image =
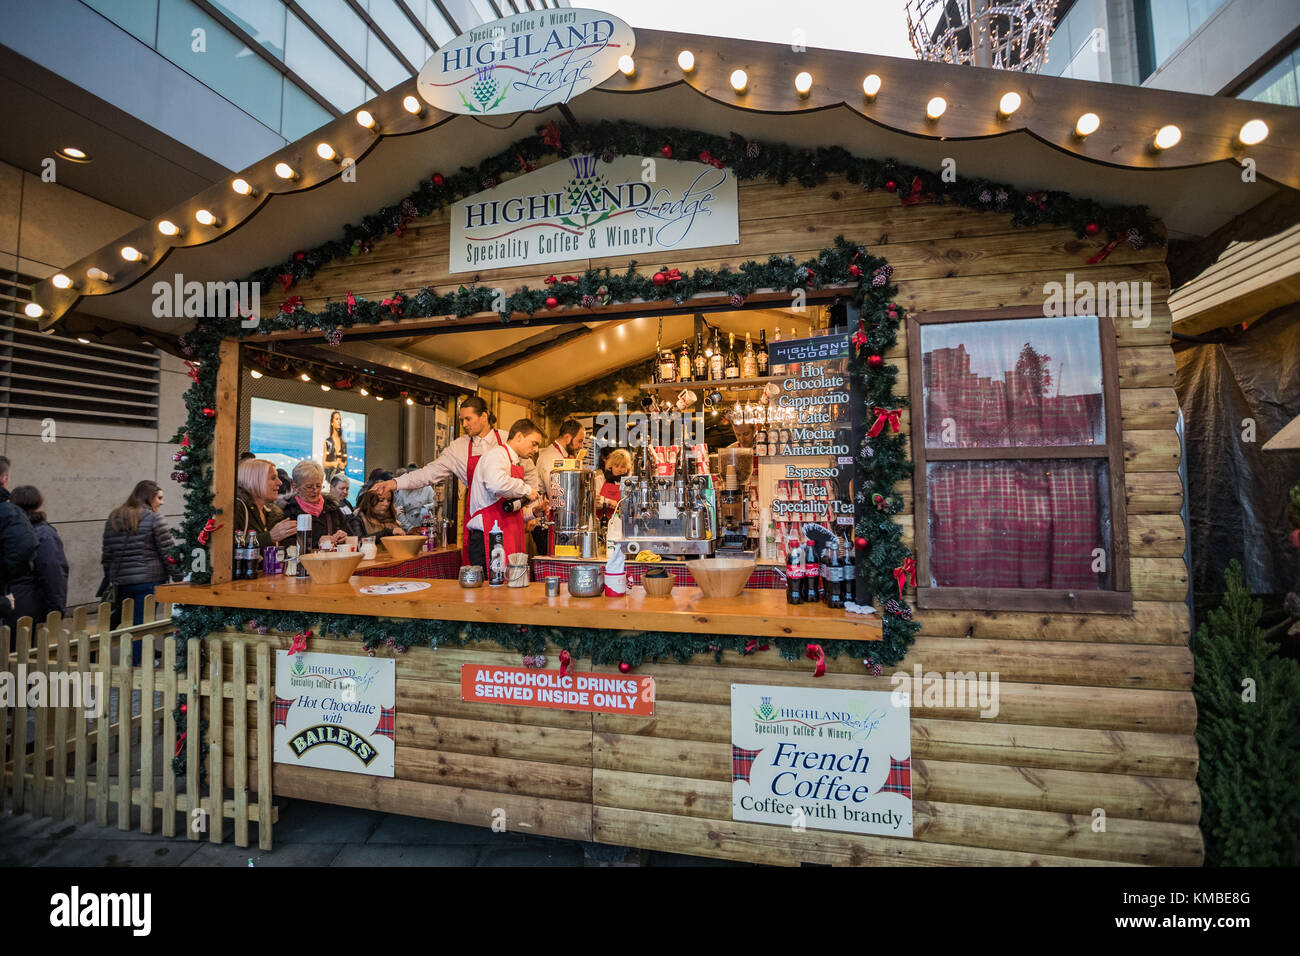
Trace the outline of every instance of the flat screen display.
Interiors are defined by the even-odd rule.
[[[250,412],[249,450],[259,458],[270,460],[289,474],[300,460],[310,458],[321,464],[325,472],[326,491],[330,479],[341,472],[349,479],[348,501],[354,503],[365,475],[366,414],[323,407],[308,406],[252,397]]]

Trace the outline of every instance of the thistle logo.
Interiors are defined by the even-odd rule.
[[[306,676],[306,668],[301,654],[293,655],[293,662],[291,667],[291,671],[294,677],[300,678]]]
[[[485,113],[490,112],[498,106],[505,97],[506,93],[502,93],[490,106],[485,104],[496,94],[499,86],[493,75],[495,70],[495,63],[475,69],[475,81],[471,89],[471,94],[478,103],[479,109],[470,103],[461,92],[461,100],[469,113]]]
[[[769,722],[775,720],[777,713],[771,702],[771,697],[763,696],[761,699],[760,707],[756,708],[754,712],[757,719],[761,721]]]
[[[598,210],[596,197],[601,196],[602,190],[608,188],[608,180],[597,171],[597,159],[593,154],[569,158],[569,162],[574,169],[575,175],[566,188],[566,195],[572,214],[563,217],[560,221],[567,225],[579,228],[586,228],[597,224],[610,217],[613,210],[601,200],[600,205],[603,209]],[[581,222],[576,221],[577,213],[584,213]],[[595,217],[585,214],[584,209],[593,214],[599,212]]]

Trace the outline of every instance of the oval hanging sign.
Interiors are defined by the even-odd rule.
[[[485,116],[534,111],[561,104],[605,81],[617,71],[620,57],[633,55],[636,40],[632,28],[617,17],[595,10],[560,8],[523,13],[485,24],[457,37],[435,52],[419,73],[417,90],[429,104],[449,112]]]

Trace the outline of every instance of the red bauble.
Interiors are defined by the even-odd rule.
[[[548,309],[554,309],[559,305],[559,301],[555,296],[550,296],[545,299],[545,304]]]
[[[869,366],[876,367],[880,367],[883,363],[883,356],[876,354],[868,355],[867,361]]]
[[[848,269],[850,275],[854,277],[860,277],[863,273],[862,268],[856,264],[851,264]]]
[[[673,154],[672,146],[666,143],[661,149],[661,154],[666,158],[671,158]]]
[[[653,274],[652,279],[653,283],[658,286],[664,286],[668,280],[667,280],[667,274],[661,271]]]
[[[439,173],[432,174],[431,180],[434,186],[439,187],[443,186],[445,181],[443,176]]]
[[[628,673],[631,669],[631,665],[624,661],[622,661],[618,664],[620,672],[624,673]]]
[[[214,409],[206,407],[202,409],[202,414],[206,417],[211,418],[215,416],[216,412]]]
[[[306,257],[306,253],[303,251],[295,252],[294,257],[295,261],[304,261]]]
[[[897,184],[894,180],[890,180],[885,183],[885,188],[889,191],[897,191]]]
[[[1085,234],[1091,237],[1097,235],[1100,231],[1100,226],[1095,222],[1089,222],[1085,225],[1084,230]]]
[[[855,539],[855,543],[856,547],[860,550],[866,549],[868,542],[866,538],[860,536]]]

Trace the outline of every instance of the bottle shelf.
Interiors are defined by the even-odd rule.
[[[651,391],[656,390],[679,390],[683,388],[695,388],[716,389],[724,391],[731,390],[756,389],[761,387],[770,382],[780,382],[790,376],[762,376],[764,377],[726,379],[710,381],[704,380],[696,380],[665,383],[647,383],[637,386],[643,390]]]

